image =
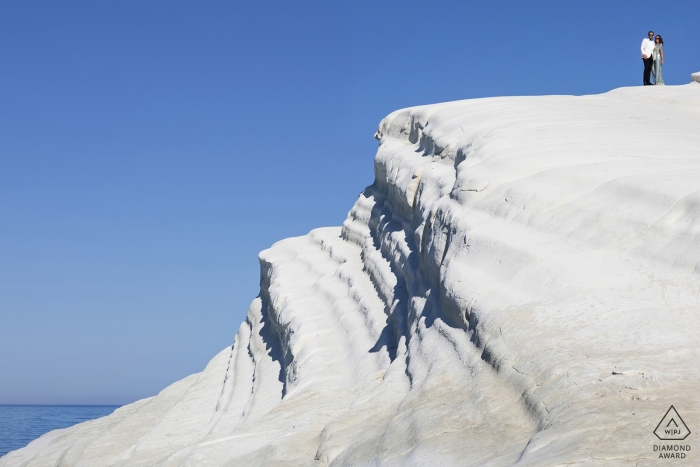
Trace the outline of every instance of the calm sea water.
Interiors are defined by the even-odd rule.
[[[24,447],[30,442],[51,430],[68,427],[82,422],[111,414],[118,406],[48,406],[26,405],[0,405],[0,457],[11,451]]]

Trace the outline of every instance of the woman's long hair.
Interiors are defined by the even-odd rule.
[[[661,35],[656,35],[656,39],[659,39],[659,43],[663,45],[664,43]]]

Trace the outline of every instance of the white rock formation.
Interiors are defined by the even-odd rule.
[[[488,98],[397,110],[380,123],[374,183],[362,193],[342,227],[318,229],[305,236],[282,241],[260,254],[262,287],[232,345],[216,356],[204,371],[171,385],[157,396],[121,408],[111,416],[50,433],[0,460],[0,467],[39,466],[440,466],[658,465],[653,431],[672,403],[692,432],[700,428],[700,83],[681,86],[622,88],[602,95]],[[691,446],[686,465],[700,464],[700,447],[693,434],[681,443]]]

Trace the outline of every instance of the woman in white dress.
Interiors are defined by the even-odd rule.
[[[663,41],[662,37],[660,35],[656,35],[655,40],[655,47],[652,53],[653,64],[652,67],[652,75],[654,78],[654,85],[664,85],[662,74],[662,65],[664,64]]]

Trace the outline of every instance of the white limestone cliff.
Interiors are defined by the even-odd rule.
[[[304,237],[283,240],[260,254],[261,289],[231,347],[215,356],[204,371],[175,383],[156,396],[118,409],[110,416],[51,433],[0,459],[0,467],[39,466],[443,466],[657,465],[653,431],[672,403],[693,432],[700,427],[700,83],[682,86],[621,88],[602,95],[488,98],[411,108],[392,113],[379,124],[374,183],[361,194],[341,228],[316,229]],[[692,445],[688,460],[700,464],[700,447],[692,434],[682,443]]]

